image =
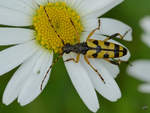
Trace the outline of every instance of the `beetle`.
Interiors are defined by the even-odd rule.
[[[90,39],[93,34],[98,30],[100,29],[100,18],[98,21],[99,24],[97,28],[93,30],[92,31],[88,36],[85,42],[81,42],[74,45],[68,44],[70,43],[65,44],[63,48],[62,49],[63,52],[62,55],[65,53],[66,54],[70,54],[68,53],[73,52],[77,54],[77,55],[76,59],[72,58],[66,60],[65,62],[71,61],[71,60],[75,62],[76,63],[78,63],[80,58],[80,54],[84,55],[84,58],[86,62],[99,76],[104,83],[105,83],[104,79],[103,78],[95,67],[92,66],[88,59],[89,58],[94,58],[103,59],[115,65],[119,65],[122,61],[120,60],[116,61],[112,59],[117,58],[127,55],[127,49],[124,47],[120,45],[110,42],[107,41],[109,40],[119,36],[122,40],[125,36],[129,31],[129,30],[123,35],[119,34],[121,33],[116,33],[110,36],[105,35],[103,35],[108,37],[104,40],[103,41],[101,40]]]
[[[72,58],[66,60],[63,62],[74,61],[76,63],[78,63],[80,59],[80,56],[81,54],[84,55],[84,58],[86,62],[98,75],[105,84],[105,82],[103,78],[96,68],[92,66],[93,65],[89,62],[88,58],[94,58],[103,59],[115,65],[118,65],[123,61],[119,60],[118,61],[114,60],[114,58],[118,58],[127,55],[127,49],[120,45],[113,43],[107,41],[109,40],[119,36],[122,40],[125,36],[129,31],[129,30],[123,35],[119,34],[121,33],[116,33],[110,36],[106,35],[103,35],[107,37],[105,38],[107,39],[101,40],[90,39],[93,34],[98,30],[100,30],[100,19],[98,19],[98,27],[91,31],[88,36],[85,42],[80,42],[80,39],[77,44],[72,45],[68,43],[65,44],[64,42],[58,34],[58,36],[61,40],[63,44],[62,51],[62,52],[52,64],[47,71],[41,84],[41,91],[42,89],[42,85],[46,77],[50,70],[53,66],[64,54],[68,54],[72,52],[76,53],[77,55],[76,59]],[[70,17],[70,22],[71,22],[76,32],[76,36],[79,36],[76,29],[74,24]],[[50,20],[49,20],[51,27],[55,30]],[[56,30],[55,33],[57,34]]]

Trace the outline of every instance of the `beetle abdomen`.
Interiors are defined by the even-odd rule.
[[[127,54],[127,49],[123,47],[120,45],[109,42],[105,42],[100,40],[95,40],[91,39],[87,41],[87,46],[88,44],[89,49],[86,53],[86,56],[90,58],[116,58],[124,56]]]

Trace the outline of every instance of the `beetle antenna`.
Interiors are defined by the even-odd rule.
[[[62,40],[58,35],[59,39],[61,39],[62,42],[64,46],[65,44],[63,38]]]
[[[70,21],[73,26],[75,30],[78,41],[79,43],[80,41],[80,37],[78,32],[76,28],[72,19],[70,17]]]
[[[131,30],[132,29],[128,29],[124,34],[123,37],[125,37]]]
[[[46,15],[48,18],[49,23],[50,25],[53,29],[59,39],[61,39],[61,40],[63,44],[64,45],[65,45],[64,41],[57,32],[52,24],[51,19],[50,19],[45,7],[44,6],[44,10],[46,14]]]

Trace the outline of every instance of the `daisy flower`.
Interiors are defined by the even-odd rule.
[[[60,54],[63,46],[62,39],[65,43],[76,44],[78,40],[84,41],[89,33],[98,26],[97,18],[105,13],[124,0],[4,0],[0,2],[0,24],[8,26],[0,27],[0,46],[14,45],[13,46],[0,52],[0,76],[6,73],[20,65],[20,66],[14,74],[8,84],[4,92],[3,97],[3,103],[7,105],[11,104],[16,98],[22,106],[27,104],[31,102],[42,92],[40,88],[44,77],[49,67],[52,63],[53,55],[55,53]],[[97,91],[103,96],[107,99],[111,101],[117,101],[121,96],[120,90],[114,79],[118,75],[119,71],[118,66],[113,65],[103,60],[96,59],[90,60],[93,66],[97,67],[98,70],[103,77],[106,83],[104,84],[103,82],[97,75],[84,61],[82,55],[79,62],[80,63],[68,62],[64,62],[71,80],[74,86],[82,100],[85,104],[92,112],[96,112],[99,108],[99,104],[96,92]],[[100,40],[105,38],[98,34],[104,34],[111,35],[115,33],[125,34],[123,33],[131,28],[120,21],[108,18],[101,18],[101,31],[94,34],[93,38]],[[49,79],[51,70],[49,70],[47,75],[44,81],[42,86],[42,90],[44,89]],[[63,55],[63,59],[72,58],[76,56],[76,54],[71,53],[68,55]],[[132,41],[131,32],[130,31],[126,36],[124,40]],[[119,58],[122,60],[128,60],[130,56],[129,52],[125,57]]]
[[[139,91],[145,93],[150,93],[150,60],[142,59],[141,60],[137,60],[132,63],[133,66],[129,66],[127,70],[128,73],[132,76],[140,80],[146,82],[142,84],[138,87],[138,89]],[[146,16],[148,17],[144,17],[141,21],[140,24],[144,31],[144,34],[142,36],[142,40],[146,45],[150,47],[150,16]]]

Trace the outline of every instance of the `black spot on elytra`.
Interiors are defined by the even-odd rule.
[[[119,57],[119,51],[115,51],[114,53],[114,57],[117,58]]]
[[[94,58],[97,58],[97,53],[96,53],[92,55]]]
[[[105,45],[108,46],[110,45],[110,42],[104,42]]]
[[[119,51],[119,48],[120,46],[116,44],[115,45],[114,51]]]
[[[123,56],[127,54],[127,49],[123,48]]]
[[[119,48],[120,46],[116,44],[115,45],[114,52],[114,56],[115,58],[119,57]]]
[[[97,45],[98,45],[98,41],[96,40],[94,40],[93,43]]]
[[[107,54],[104,54],[104,58],[109,58],[109,54],[105,53]]]

